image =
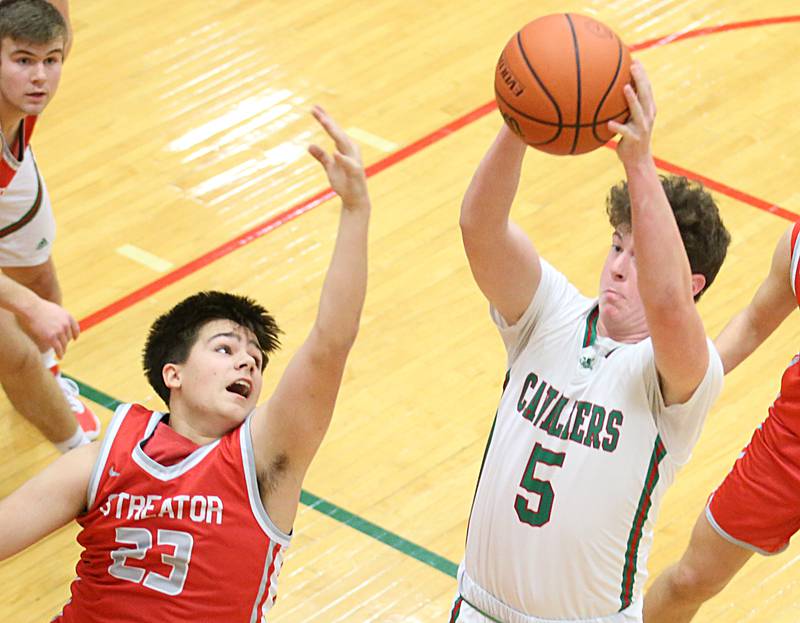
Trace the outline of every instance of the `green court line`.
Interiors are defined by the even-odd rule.
[[[299,500],[302,504],[370,537],[443,573],[455,578],[458,566],[457,564],[433,552],[346,510],[303,489]],[[74,377],[64,374],[64,376],[76,382],[80,389],[81,395],[101,406],[114,411],[122,402],[86,384]]]

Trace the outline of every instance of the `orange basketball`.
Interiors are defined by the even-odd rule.
[[[500,56],[495,73],[495,93],[498,106],[507,125],[528,144],[547,153],[561,155],[586,153],[606,143],[614,134],[607,129],[607,121],[627,122],[629,113],[623,90],[624,85],[631,81],[629,51],[616,34],[604,24],[583,15],[568,13],[544,16],[529,23],[510,39]]]

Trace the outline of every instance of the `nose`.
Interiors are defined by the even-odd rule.
[[[623,252],[618,254],[613,258],[611,266],[611,273],[615,281],[624,281],[627,277],[630,264],[630,259],[627,253]]]
[[[35,64],[33,73],[32,78],[35,82],[44,82],[46,79],[46,73],[44,63],[40,62]]]
[[[249,355],[245,355],[239,363],[238,369],[248,369],[252,371],[256,369],[256,363],[254,358]]]

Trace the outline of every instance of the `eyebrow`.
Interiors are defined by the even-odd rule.
[[[233,338],[234,339],[241,342],[242,340],[241,336],[237,333],[230,331],[228,332],[222,332],[214,335],[209,338],[206,342],[210,342],[219,337]],[[246,341],[251,345],[255,346],[262,355],[264,354],[259,344],[256,340],[250,339]]]
[[[19,55],[23,55],[36,58],[37,54],[28,50],[24,48],[19,48],[10,52],[10,56]],[[54,54],[60,54],[63,56],[64,52],[63,48],[56,48],[49,51],[43,56],[46,58]]]

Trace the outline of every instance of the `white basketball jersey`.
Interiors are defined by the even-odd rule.
[[[709,367],[704,379],[688,403],[666,407],[661,396],[651,339],[629,345],[596,335],[597,301],[582,296],[561,274],[542,260],[542,281],[526,313],[510,328],[494,309],[491,313],[500,330],[510,357],[504,389],[481,469],[468,529],[466,551],[460,574],[459,590],[467,602],[504,620],[524,620],[525,615],[548,619],[592,619],[623,611],[632,615],[641,608],[640,597],[658,504],[679,467],[688,461],[701,430],[704,417],[722,388],[723,369],[718,354],[709,340]]]

